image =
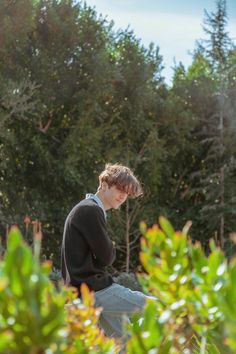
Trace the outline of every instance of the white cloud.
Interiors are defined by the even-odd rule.
[[[201,13],[188,14],[172,13],[157,11],[156,6],[154,11],[148,10],[148,4],[144,11],[140,10],[139,6],[134,6],[136,0],[120,0],[109,5],[107,0],[89,0],[87,3],[91,6],[96,6],[97,13],[107,17],[108,20],[114,20],[116,30],[120,28],[125,29],[130,26],[137,38],[141,39],[141,42],[147,47],[151,41],[160,48],[160,53],[163,57],[163,62],[165,66],[163,73],[169,83],[174,72],[171,68],[174,64],[174,57],[177,63],[181,60],[186,67],[191,64],[191,56],[188,52],[192,52],[195,46],[195,41],[205,37],[202,26],[204,15],[203,8]],[[231,22],[228,28],[230,36],[236,38],[236,24]]]
[[[131,29],[133,29],[137,38],[140,38],[142,43],[147,47],[151,41],[160,48],[160,53],[163,57],[163,61],[165,65],[165,69],[163,73],[169,81],[172,75],[172,67],[174,63],[174,57],[177,62],[182,61],[184,64],[189,65],[191,61],[191,57],[188,53],[188,51],[193,51],[196,39],[203,38],[203,33],[200,19],[194,16],[167,14],[169,13],[155,13],[151,14],[147,17],[140,13],[133,14],[125,12],[117,12],[113,14],[112,13],[108,14],[108,18],[115,18],[115,29],[121,28],[125,29],[129,24]]]

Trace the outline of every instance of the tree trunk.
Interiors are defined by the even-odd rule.
[[[220,226],[220,232],[219,236],[220,240],[220,245],[223,250],[224,247],[224,226],[225,222],[224,215],[224,211],[223,211],[225,204],[224,196],[225,192],[224,179],[224,168],[222,165],[220,172],[220,190],[221,188],[220,197],[220,203],[221,209]]]
[[[126,229],[125,233],[126,247],[126,270],[127,274],[129,272],[130,256],[130,237],[129,239],[130,233],[130,224],[129,207],[129,201],[127,198],[126,205]]]
[[[220,169],[220,202],[221,212],[220,221],[219,240],[220,246],[223,250],[224,244],[224,226],[225,222],[224,217],[225,197],[225,178],[224,163],[223,159],[224,149],[224,123],[223,108],[224,102],[221,102],[222,108],[221,106],[220,113],[220,122],[219,126],[220,130],[220,153],[221,161],[222,165]],[[223,91],[222,89],[221,95],[223,95]]]

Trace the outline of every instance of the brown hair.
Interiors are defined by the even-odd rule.
[[[114,185],[119,189],[126,192],[130,197],[137,197],[143,194],[143,191],[140,183],[136,177],[134,175],[130,168],[127,167],[119,164],[112,164],[108,163],[107,165],[106,163],[105,170],[99,175],[99,179],[100,187],[102,182],[106,182],[108,185],[110,187]]]

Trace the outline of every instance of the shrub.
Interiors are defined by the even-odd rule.
[[[226,353],[235,353],[236,345],[236,262],[232,260],[229,266],[223,252],[211,242],[211,254],[207,257],[199,244],[192,244],[187,235],[190,225],[186,225],[182,232],[176,232],[165,218],[160,218],[160,227],[156,225],[149,229],[143,224],[141,228],[144,235],[141,244],[142,250],[140,256],[141,261],[146,273],[140,275],[139,279],[145,290],[156,297],[157,301],[150,300],[147,305],[142,319],[137,316],[134,317],[130,332],[131,337],[127,349],[130,354],[158,353],[165,354],[186,354],[199,353],[203,354]]]
[[[94,299],[85,285],[82,289],[82,299],[76,299],[77,295],[72,289],[66,288],[59,284],[57,289],[49,279],[51,268],[51,262],[40,262],[41,232],[35,232],[33,251],[24,241],[18,229],[14,226],[9,233],[7,245],[7,250],[3,259],[0,263],[0,353],[9,354],[47,354],[60,353],[75,354],[116,353],[118,349],[113,339],[107,339],[97,326],[100,310],[93,307]]]
[[[234,259],[228,263],[222,251],[211,242],[211,253],[207,257],[199,244],[192,244],[187,234],[190,225],[186,225],[181,232],[176,232],[165,218],[160,218],[159,226],[155,225],[148,230],[143,223],[141,227],[143,235],[140,258],[145,272],[138,277],[144,291],[156,297],[157,301],[149,299],[142,315],[135,315],[128,329],[129,339],[126,349],[126,354],[218,354],[223,353],[232,354],[236,352],[236,263]],[[51,262],[40,262],[41,229],[35,228],[33,250],[24,241],[18,229],[14,227],[10,232],[7,242],[7,250],[0,264],[0,354],[110,354],[119,352],[119,345],[115,340],[106,338],[98,326],[98,322],[101,309],[94,307],[94,296],[84,284],[81,288],[82,298],[78,299],[74,289],[65,287],[59,282],[56,287],[50,279]]]

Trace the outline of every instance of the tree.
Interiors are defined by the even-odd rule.
[[[234,104],[229,97],[229,93],[232,89],[232,79],[230,74],[234,67],[235,63],[229,62],[229,54],[233,47],[232,41],[230,39],[226,30],[227,20],[226,1],[218,0],[216,12],[211,14],[206,13],[206,18],[204,30],[210,38],[206,43],[205,51],[203,46],[203,52],[211,67],[212,80],[216,81],[210,99],[214,108],[213,112],[209,115],[203,144],[209,146],[206,157],[208,174],[201,180],[207,189],[206,199],[206,203],[202,210],[204,217],[211,217],[212,223],[215,227],[220,246],[224,247],[226,237],[225,232],[225,226],[229,203],[232,203],[232,198],[226,200],[226,187],[229,185],[232,171],[235,167],[234,162],[235,144],[231,143],[232,131],[232,123],[234,119],[230,107]],[[235,190],[232,190],[232,197],[235,195]],[[213,219],[212,212],[214,213]]]
[[[143,47],[132,31],[128,29],[119,32],[110,51],[110,58],[115,68],[115,75],[113,79],[113,93],[107,102],[108,114],[109,120],[105,121],[106,146],[104,145],[104,155],[108,161],[119,161],[126,165],[130,166],[145,184],[149,185],[153,176],[157,179],[156,168],[159,164],[161,153],[161,142],[158,147],[159,140],[156,125],[156,108],[160,103],[164,95],[165,90],[163,80],[161,76],[162,64],[162,59],[159,53],[159,49],[150,44],[149,50]],[[148,196],[145,190],[146,197],[142,200],[128,201],[119,216],[111,217],[110,224],[110,229],[117,241],[119,250],[118,259],[119,269],[124,269],[128,272],[137,265],[138,258],[132,260],[131,253],[138,248],[138,242],[140,235],[138,226],[140,218],[144,218],[145,208],[148,208]],[[117,222],[117,218],[119,227],[115,226]],[[149,172],[148,176],[146,173],[147,169]]]
[[[2,235],[6,224],[17,223],[22,224],[26,213],[34,219],[40,219],[44,228],[43,248],[46,256],[54,259],[55,265],[59,267],[60,243],[64,220],[69,209],[88,191],[95,191],[97,186],[97,175],[107,161],[129,163],[146,183],[157,185],[155,173],[161,153],[156,124],[156,110],[166,93],[161,77],[161,58],[158,51],[152,47],[146,51],[130,31],[114,33],[112,24],[99,17],[92,8],[68,0],[27,2],[29,10],[24,12],[26,1],[16,2],[12,2],[8,22],[14,24],[23,21],[28,25],[22,31],[18,46],[8,44],[14,39],[15,27],[6,25],[1,33],[3,46],[1,52],[15,59],[8,62],[3,55],[0,59],[2,80],[1,91],[1,122],[2,126],[0,151],[2,158],[0,165],[3,179],[1,201],[2,205],[1,228]],[[126,243],[129,248],[128,237],[134,232],[138,240],[138,224],[141,210],[138,205],[139,213],[131,213],[136,207],[132,203],[127,207],[126,222],[117,233],[117,238],[126,235]],[[1,2],[2,15],[8,13],[8,2]],[[143,170],[142,161],[148,161],[147,166]],[[131,223],[130,214],[136,215]]]
[[[198,229],[207,230],[209,237],[216,237],[220,245],[224,248],[228,233],[236,228],[231,217],[235,209],[235,190],[233,186],[235,165],[235,145],[232,135],[235,131],[233,108],[235,104],[235,78],[232,74],[235,70],[235,63],[232,59],[234,50],[233,45],[226,31],[227,17],[225,1],[218,1],[216,12],[209,15],[206,11],[205,31],[210,38],[200,42],[194,55],[193,63],[183,76],[184,80],[178,80],[178,84],[182,91],[178,93],[187,100],[195,117],[196,123],[193,133],[199,141],[201,145],[196,145],[193,151],[195,161],[189,176],[187,197],[193,200],[195,213],[194,219],[198,224]],[[207,242],[208,238],[202,241]]]

